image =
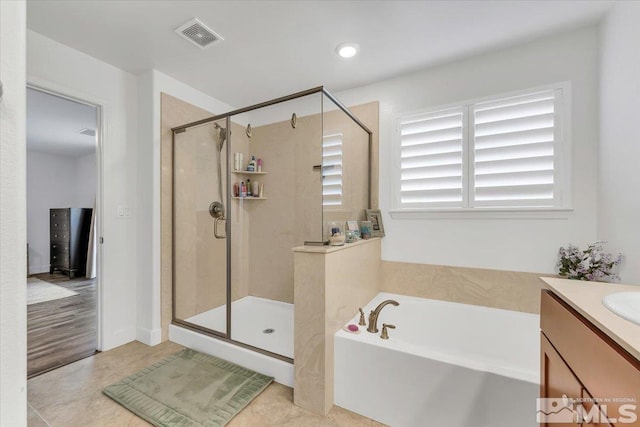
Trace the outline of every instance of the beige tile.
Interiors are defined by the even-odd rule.
[[[28,399],[33,408],[29,408],[29,427],[49,426],[53,427],[150,426],[149,424],[102,394],[101,390],[106,386],[151,364],[181,349],[179,345],[167,341],[155,347],[149,347],[138,342],[134,342],[42,375],[28,381]],[[232,427],[255,426],[370,426],[382,425],[358,415],[337,407],[333,408],[326,418],[312,413],[294,405],[292,389],[274,382],[227,425]],[[44,423],[36,411],[49,423]]]
[[[161,312],[162,340],[168,340],[168,327],[171,322],[172,314],[172,208],[173,201],[172,185],[172,166],[173,155],[172,148],[172,135],[171,128],[183,124],[211,116],[212,113],[196,107],[181,100],[163,93],[161,97]],[[196,303],[192,301],[189,307],[185,308],[185,312],[191,312],[196,309],[190,306]]]
[[[325,310],[325,266],[324,262],[325,256],[321,254],[295,252],[294,257],[294,282],[295,286],[294,307],[294,373],[295,393],[294,400],[297,405],[317,413],[326,414],[331,406],[325,399],[325,332],[324,328]]]
[[[28,381],[28,403],[53,427],[61,426],[124,425],[139,425],[144,426],[149,425],[102,394],[101,390],[106,386],[147,366],[181,349],[179,345],[169,342],[153,347],[136,342],[133,342],[120,347],[74,363],[34,378]]]
[[[340,329],[358,312],[358,308],[362,307],[372,299],[380,290],[381,248],[381,239],[372,239],[362,244],[343,251],[333,252],[327,255],[326,263],[325,298],[325,381],[326,385],[325,396],[327,402],[333,403],[334,363],[334,334]]]
[[[343,225],[346,220],[361,218],[367,205],[366,191],[367,185],[366,161],[368,145],[367,134],[339,109],[325,113],[299,117],[296,129],[291,127],[288,119],[268,125],[254,127],[249,153],[263,159],[267,175],[258,178],[264,183],[269,200],[258,202],[248,202],[250,214],[249,285],[251,295],[287,302],[293,302],[293,257],[289,249],[308,240],[323,240],[323,230],[328,222],[335,221]],[[344,165],[345,205],[339,212],[322,208],[322,189],[321,174],[313,170],[313,165],[321,163],[322,155],[321,144],[323,132],[342,132],[344,142]],[[375,129],[374,142],[374,153],[377,142],[378,103],[374,102],[354,107],[355,114],[364,116],[367,123]],[[374,165],[373,176],[377,181],[377,166]]]
[[[532,273],[420,264],[382,261],[382,291],[406,295],[464,303],[531,313],[539,313],[540,299],[540,290],[546,287],[539,277],[550,275]]]
[[[295,287],[294,311],[295,323],[294,355],[295,363],[295,403],[317,414],[327,414],[333,404],[334,334],[356,313],[358,308],[370,301],[379,291],[380,283],[380,238],[326,253],[294,251]]]
[[[27,427],[45,427],[50,426],[37,412],[29,403],[27,406]]]

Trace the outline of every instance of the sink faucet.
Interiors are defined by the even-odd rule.
[[[367,331],[371,333],[376,333],[379,331],[377,327],[377,320],[380,312],[386,305],[391,304],[398,307],[399,303],[394,300],[386,300],[381,303],[373,310],[369,313],[369,325]]]

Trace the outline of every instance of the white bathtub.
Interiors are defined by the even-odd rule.
[[[343,331],[336,332],[335,340],[334,403],[339,406],[395,427],[418,427],[428,425],[448,427],[514,427],[535,426],[536,399],[539,389],[539,315],[383,293],[379,293],[364,309],[368,320],[368,312],[387,299],[394,299],[401,304],[397,307],[389,305],[382,310],[378,320],[378,327],[381,332],[383,323],[394,324],[398,329],[389,329],[389,340],[381,340],[380,335],[366,332],[366,327],[361,327],[361,334],[353,334]],[[351,322],[356,324],[359,316],[355,316]]]

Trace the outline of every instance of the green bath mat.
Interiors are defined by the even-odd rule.
[[[169,357],[105,388],[103,393],[143,419],[158,427],[202,427],[224,426],[228,422],[272,382],[273,378],[258,373],[218,358],[189,349],[185,349]]]

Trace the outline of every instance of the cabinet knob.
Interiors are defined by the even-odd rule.
[[[56,259],[58,257],[54,256],[53,255],[53,259]]]
[[[55,249],[57,246],[58,245],[55,245],[51,246]]]

